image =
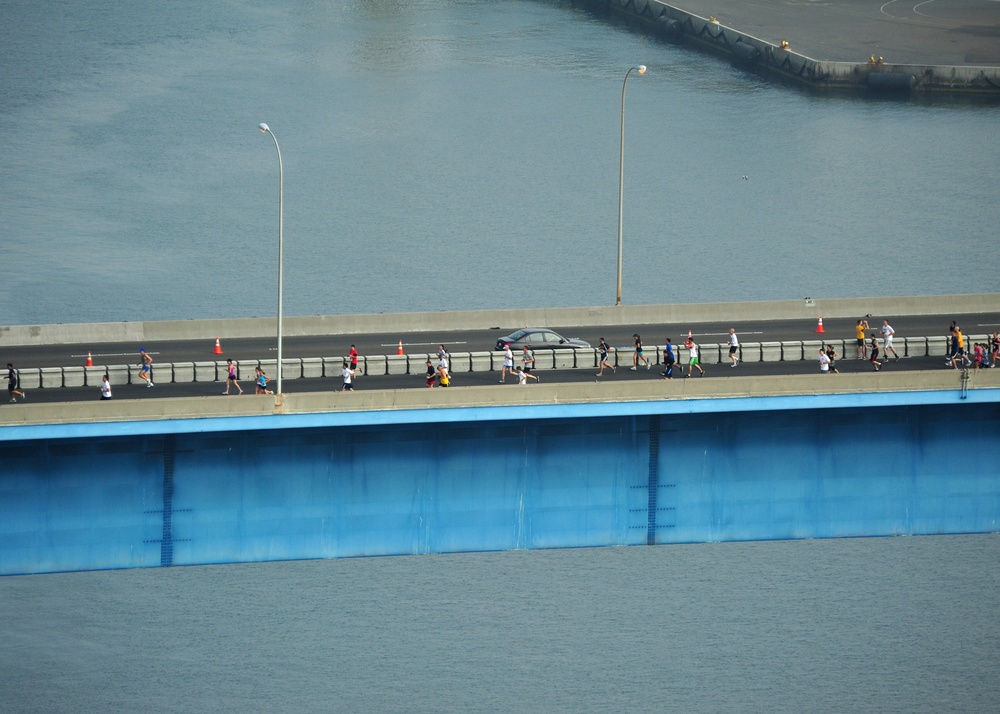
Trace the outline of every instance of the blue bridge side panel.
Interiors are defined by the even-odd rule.
[[[458,422],[417,424],[317,426],[290,429],[45,439],[0,443],[0,574],[374,555],[665,543],[997,531],[1000,517],[1000,461],[996,457],[1000,403],[948,405],[579,417],[558,416],[504,421]]]

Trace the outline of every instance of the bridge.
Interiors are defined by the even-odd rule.
[[[494,385],[432,390],[367,388],[351,396],[304,390],[263,398],[175,397],[7,405],[0,415],[0,574],[230,562],[532,548],[997,531],[1000,514],[1000,468],[993,457],[1000,414],[1000,370],[949,370],[931,369],[849,374],[735,374],[724,379],[584,381],[503,388]],[[857,314],[916,314],[933,304],[938,323],[949,314],[973,314],[997,322],[998,295],[702,306],[654,306],[608,309],[618,324],[653,324],[650,316],[720,318],[720,312],[747,321],[757,311],[807,323],[821,310],[844,321]],[[537,320],[523,313],[479,315],[480,327]],[[464,327],[469,315],[444,313],[427,319]],[[428,327],[419,316],[386,316],[421,329]],[[571,323],[569,312],[555,313],[558,324]],[[15,328],[4,335],[53,331]],[[351,318],[323,318],[325,324],[351,323]],[[213,332],[222,325],[191,327]]]

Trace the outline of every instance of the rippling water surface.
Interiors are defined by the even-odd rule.
[[[267,121],[281,142],[285,173],[286,311],[294,314],[610,304],[614,298],[621,82],[628,67],[643,61],[650,72],[629,81],[627,97],[625,302],[640,303],[946,293],[998,290],[997,107],[815,96],[762,82],[719,61],[651,38],[564,2],[461,0],[290,1],[285,3],[7,0],[0,5],[1,213],[6,265],[0,304],[4,324],[273,315],[276,295],[277,163],[273,143],[255,127]],[[369,559],[0,578],[0,700],[7,711],[989,711],[1000,697],[998,542],[996,535],[686,546]]]
[[[0,293],[0,309],[7,324],[274,315],[276,299],[277,159],[272,141],[255,128],[267,121],[281,144],[285,176],[286,314],[301,314],[609,304],[614,303],[621,87],[626,68],[642,61],[650,70],[627,84],[624,302],[650,303],[993,291],[1000,287],[995,239],[1000,210],[996,189],[998,107],[818,96],[763,82],[720,61],[637,32],[567,1],[369,0],[346,2],[90,2],[10,0],[0,5],[0,39],[6,49],[0,80],[2,230],[8,267]]]
[[[992,712],[1000,693],[1000,609],[1000,538],[990,535],[641,547],[378,558],[12,577],[1,579],[0,695],[6,711],[538,711]]]

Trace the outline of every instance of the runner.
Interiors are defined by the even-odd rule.
[[[500,378],[500,383],[505,383],[507,373],[514,374],[513,356],[509,342],[504,345],[504,355]]]
[[[8,390],[11,404],[12,403],[16,402],[16,396],[20,396],[23,403],[25,396],[24,392],[18,389],[19,385],[19,375],[11,363],[7,363],[8,371]]]
[[[243,391],[237,380],[237,368],[232,359],[227,359],[227,369],[226,390],[222,393],[225,395],[230,395],[230,386],[235,386],[238,390],[238,394],[242,395]]]
[[[665,369],[662,375],[664,379],[673,379],[673,371],[675,363],[675,356],[671,338],[667,337],[664,349],[664,363]]]
[[[536,381],[540,381],[538,377],[527,372],[519,365],[516,369],[516,375],[518,379],[518,385],[526,385],[528,379],[533,379]]]
[[[635,347],[635,351],[633,355],[633,366],[629,369],[636,372],[639,360],[644,361],[647,371],[650,367],[650,361],[644,356],[642,342],[640,336],[637,334],[633,334],[633,336]]]
[[[883,354],[887,362],[888,359],[888,353],[891,349],[895,358],[895,362],[899,362],[899,357],[892,344],[895,331],[889,324],[887,320],[883,320],[883,324],[881,330],[883,337]]]
[[[274,394],[271,390],[267,389],[267,386],[269,379],[263,369],[258,365],[255,369],[255,394],[259,395],[262,394]]]
[[[689,352],[688,373],[684,376],[691,377],[693,368],[697,368],[699,371],[699,376],[703,378],[705,371],[701,366],[699,360],[699,347],[689,336],[685,343],[685,347]]]
[[[830,374],[830,359],[826,351],[821,347],[819,350],[819,354],[818,358],[819,362],[819,366],[821,374]]]
[[[523,371],[530,374],[531,371],[535,363],[534,355],[527,345],[524,345],[521,358]]]
[[[599,341],[598,349],[599,351],[599,371],[595,376],[602,377],[605,367],[612,369],[613,374],[617,369],[609,363],[608,359],[611,348],[602,336]]]
[[[152,380],[151,366],[153,362],[153,358],[147,353],[144,347],[139,347],[140,359],[140,371],[139,375],[147,384],[147,389],[155,386]]]

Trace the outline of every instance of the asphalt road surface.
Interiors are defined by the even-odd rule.
[[[222,355],[213,355],[214,340],[186,340],[149,344],[119,343],[5,347],[0,338],[0,365],[10,361],[19,368],[83,366],[90,351],[95,365],[138,364],[138,348],[143,345],[156,362],[178,362],[275,359],[277,338],[229,339],[221,335]],[[440,343],[451,353],[493,350],[498,337],[511,333],[524,325],[510,325],[496,329],[427,333],[338,335],[328,336],[285,337],[283,341],[284,359],[346,356],[353,342],[361,355],[396,354],[400,338],[407,354],[435,353]],[[666,337],[671,337],[675,345],[682,344],[690,328],[698,344],[726,343],[730,326],[735,328],[742,343],[818,339],[815,321],[783,320],[755,323],[663,324],[610,327],[567,328],[545,325],[566,337],[577,337],[595,346],[602,335],[613,347],[632,348],[632,333],[640,333],[647,349],[662,345]],[[887,316],[899,339],[908,336],[946,336],[950,320],[956,320],[966,334],[989,334],[1000,329],[1000,312],[992,313],[898,317]],[[857,318],[824,319],[825,339],[853,339]],[[881,327],[882,316],[867,317],[873,331]]]
[[[142,385],[113,385],[113,399],[151,399],[167,397],[214,397],[220,399],[255,399],[252,380],[241,380],[244,396],[238,396],[234,388],[230,397],[223,396],[224,382],[159,383],[151,389]],[[838,375],[821,375],[815,359],[789,362],[743,363],[732,369],[728,363],[704,365],[706,373],[704,377],[699,377],[696,369],[691,379],[726,379],[741,376],[772,376],[776,379],[793,374],[815,374],[817,379],[836,379]],[[532,373],[539,376],[542,384],[561,383],[602,382],[612,389],[615,383],[638,380],[647,381],[661,380],[662,365],[655,365],[648,370],[641,366],[634,372],[630,370],[631,356],[622,354],[624,363],[614,373],[606,370],[603,377],[597,378],[595,369],[536,370]],[[27,403],[50,403],[98,400],[100,395],[99,385],[80,388],[56,388],[27,390]],[[423,374],[360,376],[355,383],[356,391],[380,389],[426,389]],[[498,389],[521,389],[514,377],[508,376],[505,384],[499,384],[499,371],[454,373],[451,389],[473,386],[492,386]],[[324,392],[341,392],[342,380],[338,377],[284,380],[283,389],[285,393]],[[959,372],[944,365],[943,357],[902,358],[897,362],[890,361],[882,369],[886,371],[947,369],[955,372],[957,385]],[[841,373],[873,373],[873,366],[865,360],[841,359],[835,364]],[[686,368],[675,367],[675,383],[685,379]],[[21,403],[11,404],[5,400],[1,403],[4,408],[18,408]],[[345,392],[341,398],[349,401],[354,395]],[[528,389],[537,384],[530,380]]]

